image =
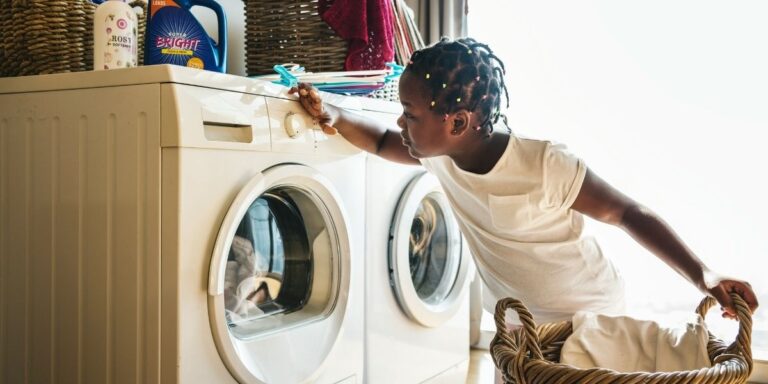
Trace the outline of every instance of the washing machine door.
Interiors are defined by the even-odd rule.
[[[346,311],[349,285],[350,249],[347,222],[337,193],[325,178],[309,167],[296,165],[284,165],[268,169],[250,180],[235,198],[221,225],[212,256],[209,281],[209,314],[215,342],[223,360],[235,378],[242,383],[299,383],[308,381],[320,373],[327,357],[338,342]]]
[[[405,313],[412,319],[420,324],[430,327],[439,326],[452,317],[462,304],[461,299],[465,293],[469,254],[463,251],[462,236],[444,193],[435,177],[424,172],[409,183],[399,201],[390,231],[389,255],[390,277],[398,302]]]

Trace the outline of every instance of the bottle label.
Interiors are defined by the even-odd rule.
[[[137,66],[136,60],[137,56],[137,15],[132,11],[124,11],[126,12],[108,13],[106,16],[104,22],[106,37],[106,49],[104,52],[104,69],[125,68],[133,67]]]
[[[153,17],[157,11],[164,7],[171,7],[182,8],[173,0],[151,0],[149,6],[150,12],[150,16]]]
[[[175,7],[164,7],[157,11],[151,21],[151,26],[147,31],[146,41],[147,53],[144,64],[170,64],[202,69],[215,62],[215,54],[212,42],[204,29],[189,11]]]

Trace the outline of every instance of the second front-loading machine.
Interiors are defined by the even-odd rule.
[[[264,82],[178,67],[152,66],[132,69],[0,80],[0,153],[2,205],[2,318],[2,382],[120,382],[165,383],[358,383],[363,381],[363,298],[364,154],[339,137],[329,137],[310,128],[311,122],[296,101],[286,100],[284,90]]]
[[[465,383],[469,364],[469,305],[468,298],[469,278],[474,275],[472,261],[448,202],[436,178],[426,172],[423,167],[398,164],[370,155],[366,159],[366,185],[365,352],[365,382],[370,384],[381,383]],[[365,107],[368,116],[395,126],[400,111],[399,106],[371,101]]]

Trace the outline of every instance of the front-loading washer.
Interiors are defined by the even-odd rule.
[[[0,275],[2,283],[0,370],[3,382],[281,383],[354,383],[363,381],[363,294],[364,154],[338,136],[329,137],[316,130],[298,103],[285,94],[285,88],[249,79],[173,66],[151,66],[120,70],[0,79],[0,218],[2,223]]]
[[[394,163],[369,154],[366,163],[366,238],[365,383],[465,383],[469,361],[469,320],[468,283],[474,273],[472,261],[448,202],[437,180],[422,167]],[[399,108],[383,103],[369,103],[365,112],[370,117],[395,125]]]

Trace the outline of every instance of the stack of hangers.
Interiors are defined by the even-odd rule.
[[[404,68],[394,63],[387,63],[388,69],[378,70],[357,71],[323,72],[314,73],[305,71],[303,67],[295,64],[276,65],[273,67],[277,74],[256,77],[260,79],[270,81],[290,87],[294,86],[300,82],[309,83],[319,90],[333,93],[349,95],[365,95],[382,88],[388,83],[397,80]]]

